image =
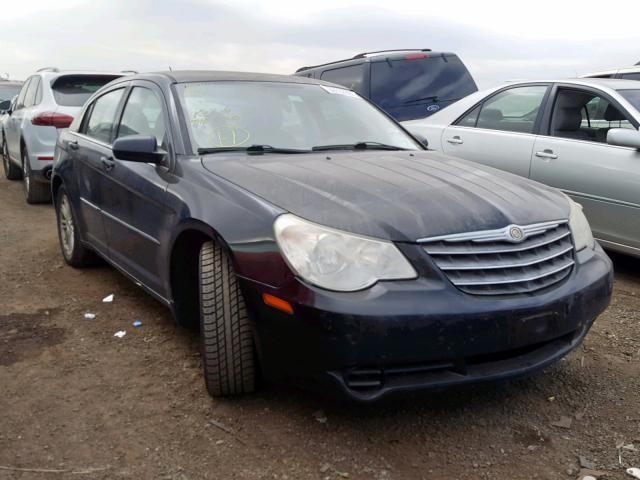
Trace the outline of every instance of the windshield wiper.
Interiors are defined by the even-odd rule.
[[[416,102],[425,101],[429,100],[433,102],[438,102],[439,100],[438,96],[428,96],[426,97],[419,98],[408,100],[403,102],[403,104],[416,103]]]
[[[359,142],[352,144],[347,144],[325,145],[315,146],[311,149],[314,151],[343,150],[368,150],[366,149],[375,150],[406,150],[406,148],[386,144],[378,142],[368,141],[364,142]]]
[[[309,153],[311,150],[284,148],[274,147],[270,145],[261,145],[256,144],[246,147],[235,146],[225,147],[216,147],[198,148],[197,153],[200,155],[240,151],[252,154],[275,153],[291,154],[302,153]]]

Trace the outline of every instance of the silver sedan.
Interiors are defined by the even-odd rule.
[[[606,248],[640,257],[640,86],[640,80],[582,79],[512,83],[473,94],[427,118],[405,122],[404,126],[427,140],[431,149],[514,173],[559,188],[582,205],[598,241]]]

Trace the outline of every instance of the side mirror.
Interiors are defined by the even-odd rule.
[[[640,149],[640,132],[636,130],[629,129],[623,128],[611,128],[607,133],[607,143],[612,145],[635,148],[636,149]]]
[[[0,112],[8,112],[10,109],[11,105],[11,101],[9,100],[5,100],[1,102],[0,103]]]
[[[146,163],[163,164],[167,154],[165,151],[157,148],[157,142],[155,136],[139,135],[132,135],[118,138],[114,142],[112,148],[115,158],[122,160]]]
[[[428,149],[428,140],[423,135],[419,134],[413,133],[413,137],[426,149]]]

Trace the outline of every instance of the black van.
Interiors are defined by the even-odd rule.
[[[389,50],[361,53],[352,58],[298,69],[296,75],[328,81],[348,87],[376,104],[399,121],[423,118],[478,90],[475,82],[467,69],[456,54],[444,52],[434,52],[429,49]]]

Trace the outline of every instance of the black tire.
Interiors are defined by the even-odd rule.
[[[10,180],[20,180],[22,177],[22,172],[20,168],[11,162],[8,151],[8,147],[4,138],[3,137],[2,147],[3,165],[6,178]]]
[[[26,200],[28,204],[51,203],[51,187],[49,182],[45,182],[33,181],[26,148],[22,147],[22,172],[23,182]]]
[[[98,259],[96,254],[82,245],[75,216],[69,199],[64,187],[60,187],[57,192],[55,206],[57,222],[58,234],[62,254],[65,261],[68,265],[77,268],[81,268],[94,265]],[[70,241],[70,248],[67,242]]]
[[[253,339],[250,323],[241,290],[230,259],[221,248],[212,241],[208,241],[201,246],[199,258],[199,277],[201,342],[206,386],[210,394],[215,397],[245,394],[254,391],[256,382],[256,372]]]

